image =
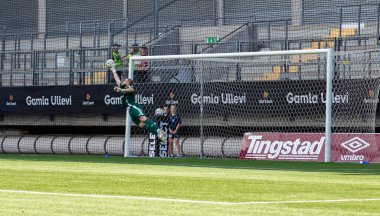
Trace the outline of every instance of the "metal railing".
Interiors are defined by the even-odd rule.
[[[106,84],[110,83],[111,79],[110,73],[103,68],[104,61],[110,58],[111,49],[84,48],[82,49],[77,49],[50,51],[17,51],[1,52],[0,86],[21,86],[62,85],[83,85]],[[378,53],[377,44],[377,38],[359,37],[350,37],[348,38],[335,38],[329,39],[323,38],[315,39],[293,40],[247,41],[228,42],[220,43],[218,47],[224,47],[223,52],[246,52],[255,47],[256,51],[271,50],[283,50],[286,46],[289,50],[302,49],[308,49],[315,44],[319,49],[328,48],[333,48],[336,52],[345,51],[338,55],[335,60],[338,73],[337,76],[344,78],[350,78],[351,71],[356,71],[360,68],[371,77],[372,71],[378,70],[376,61]],[[148,51],[150,55],[155,55],[155,48],[164,48],[171,49],[175,47],[180,50],[188,50],[187,54],[196,54],[209,44],[205,43],[188,43],[184,44],[154,45],[148,46]],[[288,72],[293,65],[298,67],[297,73],[292,72],[293,78],[300,79],[304,79],[302,67],[306,64],[303,62],[285,62],[281,65],[283,74]],[[363,53],[365,62],[352,61],[352,52],[358,51],[359,40],[363,42],[359,45],[363,47],[359,53]],[[323,73],[317,68],[315,72],[315,78],[323,78]],[[128,68],[121,68],[120,70],[126,72]],[[364,63],[366,66],[359,66]]]
[[[105,84],[109,82],[108,72],[103,67],[104,61],[110,57],[111,50],[107,48],[85,48],[81,49],[77,49],[48,51],[29,51],[17,52],[13,51],[9,52],[1,52],[0,86],[5,85],[11,86],[20,85],[72,85],[95,84]],[[102,75],[96,76],[97,73]]]
[[[366,21],[372,21],[370,20],[365,20],[363,17],[363,9],[366,7],[376,7],[376,12],[377,10],[376,16],[373,16],[374,19],[373,19],[376,23],[376,35],[379,36],[380,34],[380,3],[364,3],[366,4],[345,5],[340,6],[339,9],[339,37],[341,37],[342,36],[343,26],[345,24],[344,15],[347,15],[352,16],[347,18],[354,18],[357,20],[353,22],[356,26],[355,25],[355,29],[357,29],[357,35],[360,36],[362,35],[362,24]],[[353,10],[346,13],[344,13],[344,10]],[[353,15],[353,14],[358,16],[355,17],[351,15]]]
[[[226,23],[231,24],[237,24],[235,25],[243,24],[248,22],[252,22],[256,21],[256,16],[254,15],[250,15],[252,16],[246,16],[226,17],[221,17],[205,19],[185,19],[181,20],[181,26],[185,26],[183,27],[190,26],[212,26],[225,25]]]

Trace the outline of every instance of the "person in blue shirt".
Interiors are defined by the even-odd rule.
[[[170,108],[170,112],[168,120],[169,127],[168,134],[169,140],[168,138],[169,149],[168,153],[169,157],[173,157],[174,156],[173,149],[173,143],[176,145],[177,155],[175,156],[180,157],[182,156],[181,151],[181,147],[179,141],[180,135],[179,130],[182,122],[181,121],[181,117],[178,115],[176,106],[175,105],[171,105]]]

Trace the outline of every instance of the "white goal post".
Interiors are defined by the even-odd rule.
[[[273,56],[282,56],[303,55],[318,54],[326,56],[326,69],[325,67],[326,74],[324,75],[326,79],[326,92],[325,115],[325,162],[330,162],[332,117],[332,110],[333,68],[333,56],[334,54],[332,49],[317,49],[313,50],[300,50],[278,51],[253,52],[231,53],[203,54],[179,55],[146,56],[132,56],[129,60],[129,70],[128,77],[133,79],[134,73],[134,63],[137,61],[145,61],[178,60],[201,60],[214,59],[221,58],[226,60],[231,59],[241,58],[248,57],[259,57],[264,56],[268,57]],[[129,158],[130,154],[131,134],[131,119],[128,113],[129,108],[127,108],[126,115],[125,144],[124,156]],[[201,111],[202,113],[203,100],[200,100]]]

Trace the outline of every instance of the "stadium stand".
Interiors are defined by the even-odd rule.
[[[100,9],[102,4],[99,0],[90,5],[83,2],[78,5],[63,4],[59,1],[48,1],[46,12],[46,32],[38,32],[38,23],[36,19],[38,8],[38,1],[30,1],[27,6],[32,10],[24,11],[16,6],[17,2],[0,5],[11,13],[4,13],[3,26],[1,37],[1,84],[5,86],[30,85],[53,85],[102,83],[99,79],[102,63],[109,55],[109,47],[115,40],[123,45],[126,53],[129,45],[136,42],[148,46],[149,55],[205,53],[236,52],[270,50],[332,48],[336,51],[368,50],[377,49],[379,33],[379,21],[376,8],[379,8],[379,3],[375,1],[366,2],[356,1],[345,2],[341,1],[304,1],[301,6],[302,17],[294,17],[298,10],[288,2],[278,1],[277,4],[258,2],[252,4],[247,1],[229,2],[224,3],[223,17],[218,17],[215,4],[219,1],[190,1],[169,0],[160,2],[158,9],[159,16],[157,22],[154,18],[152,2],[144,2],[145,8],[141,10],[139,1],[127,3],[127,11],[122,11],[122,1],[114,1],[109,6],[115,12],[109,13],[104,11],[94,14],[89,13]],[[279,79],[277,72],[273,71],[274,76],[263,72],[261,79]],[[8,17],[12,13],[25,12],[17,21]],[[212,44],[205,42],[205,37],[215,37],[218,41]],[[31,74],[32,69],[38,74],[43,73],[44,80]],[[290,66],[291,73],[296,73],[296,66]],[[114,14],[123,14],[122,20]],[[302,20],[302,26],[297,22]]]

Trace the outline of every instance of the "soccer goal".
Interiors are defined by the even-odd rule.
[[[323,145],[319,150],[324,149],[323,160],[329,163],[331,156],[331,133],[363,133],[374,132],[376,105],[373,97],[377,96],[379,83],[378,75],[373,65],[369,66],[361,62],[368,55],[362,52],[358,53],[334,54],[331,49],[318,49],[316,50],[301,50],[183,55],[145,56],[133,56],[129,62],[129,77],[135,80],[136,101],[142,106],[148,117],[154,117],[154,109],[161,107],[174,105],[182,119],[179,135],[180,150],[185,156],[208,157],[239,157],[243,138],[246,133],[268,133],[280,137],[287,133],[308,135],[323,134]],[[140,147],[145,154],[146,144],[134,143],[134,136],[145,136],[142,130],[131,124],[130,117],[126,114],[125,157],[140,153]],[[312,141],[306,146],[296,143],[304,141],[294,138],[288,141],[284,140],[276,152],[295,152],[294,159],[305,157],[303,152],[313,152]],[[251,150],[271,152],[272,147],[264,146],[254,148],[252,144]],[[267,141],[256,139],[257,143]],[[178,147],[174,144],[174,151]]]

